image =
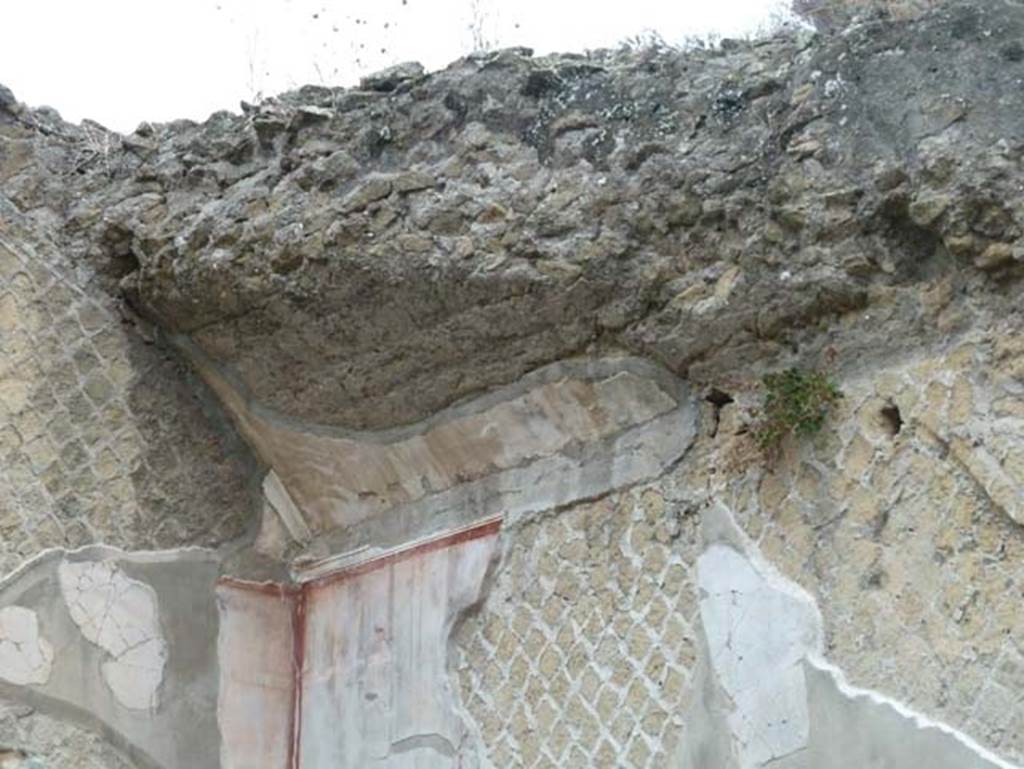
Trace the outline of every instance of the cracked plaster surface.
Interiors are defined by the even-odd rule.
[[[44,684],[49,680],[54,656],[53,646],[41,635],[37,616],[34,611],[20,606],[8,606],[0,610],[0,678],[17,685]]]
[[[730,547],[716,544],[708,548],[698,559],[698,578],[701,591],[700,611],[714,671],[734,707],[727,719],[744,767],[758,766],[805,747],[809,738],[809,717],[804,670],[799,663],[821,643],[820,620],[813,604],[806,596],[767,581],[744,556]]]
[[[61,591],[70,615],[86,639],[103,649],[112,658],[101,663],[102,677],[123,707],[139,710],[154,710],[159,702],[157,696],[167,658],[167,646],[159,624],[159,616],[155,592],[147,584],[129,578],[114,564],[104,561],[74,563],[63,561],[58,570]]]
[[[47,766],[93,766],[84,759],[90,748],[75,756],[76,735],[95,735],[97,741],[130,758],[131,763],[145,769],[216,769],[219,738],[216,722],[216,609],[212,589],[221,563],[216,553],[195,548],[127,554],[111,547],[92,547],[71,553],[55,550],[44,553],[0,581],[0,606],[24,606],[38,614],[39,627],[53,647],[52,673],[45,683],[20,688],[0,680],[0,695],[37,714],[48,724],[63,724],[69,741],[55,744],[19,730],[8,739],[0,717],[0,745],[19,749],[32,760],[45,760]]]
[[[714,504],[704,513],[703,534],[706,545],[697,563],[701,624],[706,644],[700,694],[691,705],[681,756],[684,769],[706,765],[710,756],[714,765],[739,769],[841,769],[866,766],[901,767],[916,763],[938,769],[1015,769],[1012,765],[976,743],[972,738],[947,725],[935,721],[882,694],[848,685],[844,673],[825,659],[823,621],[813,597],[776,571],[740,532],[727,509]]]

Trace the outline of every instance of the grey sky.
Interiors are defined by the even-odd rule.
[[[626,38],[653,29],[670,43],[694,35],[742,36],[775,24],[785,13],[785,0],[633,0],[620,4],[549,0],[345,0],[35,0],[8,0],[2,14],[6,42],[0,49],[0,82],[10,87],[23,102],[53,106],[74,122],[86,117],[125,132],[144,120],[164,121],[180,117],[201,119],[217,109],[237,110],[239,100],[273,94],[305,83],[352,84],[359,75],[402,60],[417,59],[433,70],[474,49],[474,39],[500,45],[527,45],[542,53],[614,46]]]

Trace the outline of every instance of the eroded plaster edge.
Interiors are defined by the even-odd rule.
[[[462,690],[457,681],[457,651],[458,637],[461,627],[478,613],[491,593],[503,565],[513,538],[504,536],[506,531],[514,532],[514,527],[503,526],[498,531],[486,568],[482,574],[473,600],[466,603],[461,610],[453,614],[444,630],[445,654],[444,673],[450,707],[462,731],[456,751],[459,760],[458,769],[496,769],[495,765],[490,761],[486,749],[481,724],[471,713],[464,699]]]
[[[813,610],[818,631],[814,653],[823,657],[824,627],[824,620],[816,599],[808,590],[783,574],[769,559],[765,557],[758,546],[740,527],[729,508],[714,500],[704,512],[701,519],[702,554],[715,545],[724,545],[731,548],[747,559],[750,564],[771,587],[802,603],[806,603]]]
[[[611,436],[580,447],[572,454],[562,453],[540,457],[511,468],[437,492],[420,499],[396,505],[355,525],[330,532],[300,557],[323,558],[331,551],[353,551],[362,546],[387,548],[399,546],[409,538],[441,536],[453,528],[470,527],[500,514],[506,527],[520,525],[539,515],[659,477],[684,457],[696,439],[698,414],[687,389],[675,408]]]
[[[222,553],[216,549],[192,545],[183,547],[152,550],[126,550],[117,546],[100,543],[92,543],[76,548],[52,547],[46,548],[26,559],[13,569],[0,576],[0,593],[26,576],[37,567],[51,560],[66,558],[71,561],[86,560],[115,560],[136,564],[159,564],[181,562],[201,562],[214,563],[222,560]]]
[[[864,698],[874,704],[891,708],[906,719],[910,720],[917,729],[935,729],[954,739],[982,759],[992,763],[1001,769],[1023,769],[1020,765],[1011,763],[980,744],[967,734],[946,723],[933,719],[926,715],[889,696],[877,691],[858,687],[849,683],[845,673],[842,669],[822,656],[816,654],[807,656],[806,661],[811,667],[830,676],[840,693],[850,699]]]
[[[467,524],[418,537],[396,546],[384,547],[364,545],[349,551],[306,562],[293,561],[290,572],[294,580],[300,584],[321,582],[365,572],[415,555],[450,546],[498,532],[504,519],[503,515],[499,514],[481,518]]]
[[[291,625],[290,629],[292,669],[290,722],[287,728],[288,755],[286,763],[287,769],[297,769],[301,764],[301,738],[303,726],[303,703],[307,622],[306,603],[311,591],[422,555],[488,537],[495,539],[486,567],[475,586],[470,590],[471,596],[466,606],[447,619],[442,632],[443,641],[450,653],[454,635],[462,620],[473,612],[487,596],[490,584],[502,555],[500,534],[503,527],[503,517],[498,515],[385,550],[363,549],[318,563],[319,568],[294,583],[283,583],[271,580],[256,581],[225,575],[218,578],[214,587],[215,596],[223,590],[258,593],[279,599],[287,604]],[[449,684],[446,700],[462,731],[458,745],[451,744],[456,753],[465,747],[472,727],[455,688]],[[450,677],[451,654],[446,653],[445,675]],[[218,655],[225,651],[222,637],[218,634],[217,645]],[[222,705],[218,697],[217,718],[221,718]],[[469,769],[478,765],[459,763]],[[223,611],[223,604],[218,600],[219,611]]]
[[[890,708],[909,722],[917,730],[936,730],[959,743],[979,758],[1001,769],[1023,769],[1020,765],[1008,761],[982,745],[963,731],[930,717],[883,693],[850,684],[844,671],[837,665],[826,658],[823,649],[825,624],[818,603],[810,592],[784,575],[765,557],[756,544],[740,527],[729,509],[720,502],[714,501],[705,510],[701,520],[702,555],[715,546],[725,546],[734,550],[747,561],[768,586],[805,604],[813,610],[816,626],[815,647],[803,656],[803,662],[816,670],[829,676],[841,695],[850,700],[864,699],[872,704]],[[700,682],[711,689],[721,689],[712,660],[714,652],[707,645],[707,636],[702,617],[698,630],[702,641],[698,665],[704,669],[707,680]],[[721,718],[724,714],[716,712],[703,714],[714,719]],[[708,705],[707,701],[697,698],[691,704],[691,708],[698,704]]]

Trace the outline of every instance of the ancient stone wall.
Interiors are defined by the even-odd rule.
[[[110,769],[153,766],[166,744],[155,749],[130,726],[131,712],[151,709],[173,714],[182,702],[169,680],[166,640],[175,634],[165,624],[175,612],[166,599],[158,602],[150,582],[132,579],[115,566],[118,552],[183,548],[186,572],[177,579],[177,589],[190,606],[177,625],[186,636],[204,637],[200,598],[189,595],[191,578],[203,571],[190,561],[186,549],[197,546],[214,548],[243,538],[253,525],[258,482],[253,474],[256,463],[208,394],[152,329],[143,328],[121,300],[102,289],[96,270],[69,257],[47,208],[27,206],[14,191],[39,174],[38,136],[23,125],[5,123],[0,126],[0,340],[0,568],[5,599],[0,631],[0,683],[6,703],[0,721],[0,760],[7,766],[76,766]],[[98,552],[103,554],[83,572],[68,564],[57,570],[54,556],[66,551]],[[202,685],[185,697],[187,711],[216,690],[212,683],[204,696]],[[158,759],[165,764],[171,754],[198,766],[185,748]],[[216,754],[216,737],[209,750],[200,737],[194,743],[200,752]],[[198,674],[202,669],[193,656],[190,663]]]
[[[3,459],[0,469],[0,563],[6,573],[39,551],[55,547],[75,548],[99,542],[135,550],[188,545],[214,545],[242,536],[250,518],[252,493],[247,486],[247,453],[226,423],[216,415],[181,363],[156,338],[139,336],[119,302],[105,293],[90,290],[89,270],[77,271],[45,229],[7,204],[0,219],[0,449]]]
[[[1017,605],[1024,592],[1020,513],[1024,484],[1020,453],[1022,438],[1019,336],[995,334],[953,345],[941,354],[860,375],[847,383],[841,420],[831,434],[755,485],[734,487],[730,502],[772,562],[814,594],[824,617],[829,655],[856,684],[886,692],[914,708],[952,724],[1019,762],[1024,756],[1020,727],[1024,714],[1019,692],[1022,629]]]
[[[1023,628],[1017,607],[1024,592],[1019,506],[1024,497],[1019,340],[997,334],[963,341],[938,355],[839,378],[844,397],[834,420],[816,440],[790,450],[769,470],[752,441],[751,392],[738,391],[724,408],[705,401],[702,433],[687,458],[663,479],[505,531],[505,552],[488,598],[454,638],[461,698],[492,766],[666,766],[682,734],[687,704],[699,696],[698,660],[707,641],[698,613],[697,557],[707,545],[698,523],[716,504],[727,508],[760,554],[805,590],[822,618],[822,658],[842,670],[847,681],[961,731],[984,747],[1014,761],[1024,760],[1020,725],[1024,710],[1020,690]],[[712,645],[703,653],[705,661],[723,653]]]
[[[195,124],[144,125],[127,137],[26,107],[0,88],[0,563],[0,694],[15,709],[0,715],[0,734],[16,767],[82,750],[83,764],[171,769],[617,767],[692,769],[860,769],[865,766],[1008,769],[1024,764],[1024,321],[1022,8],[987,0],[865,16],[835,35],[799,31],[713,50],[608,52],[535,58],[523,48],[470,56],[435,74],[405,64],[349,89],[309,87]],[[757,447],[766,374],[792,367],[822,371],[843,393],[819,432],[787,439],[777,457]]]
[[[43,715],[33,711],[31,707],[13,702],[3,702],[0,706],[0,743],[7,747],[0,751],[0,760],[7,766],[15,767],[58,766],[72,766],[84,769],[136,769],[129,759],[114,749],[93,731],[77,727],[65,720]]]
[[[698,551],[694,512],[667,505],[657,483],[546,515],[503,532],[504,551],[492,585],[478,613],[467,619],[454,636],[454,665],[464,707],[474,728],[484,766],[606,766],[663,767],[676,752],[698,647],[696,635],[696,589],[692,569]]]

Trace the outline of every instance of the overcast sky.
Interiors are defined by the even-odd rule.
[[[181,117],[202,119],[218,109],[238,110],[238,100],[273,94],[306,83],[349,85],[364,73],[404,60],[418,60],[435,70],[473,49],[476,39],[501,46],[526,45],[541,53],[617,46],[623,39],[655,29],[669,43],[694,35],[742,36],[776,23],[785,14],[786,0],[630,0],[618,3],[570,0],[200,0],[3,0],[0,11],[4,40],[0,48],[0,79],[23,103],[56,107],[67,120],[78,121],[87,116],[119,131],[130,131],[142,120],[163,121]]]

